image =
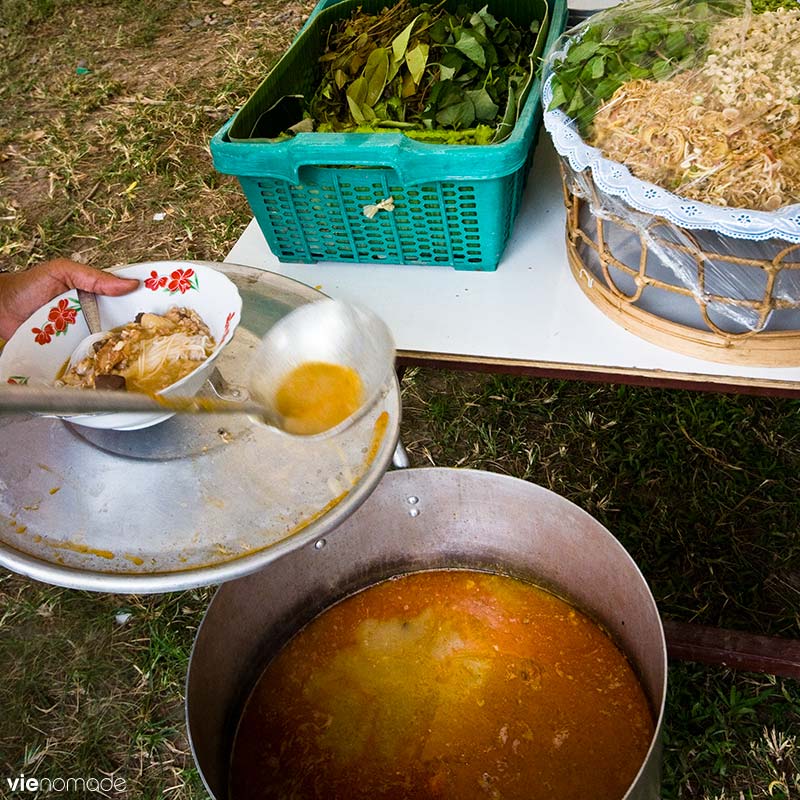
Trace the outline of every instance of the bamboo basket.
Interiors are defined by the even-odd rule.
[[[567,216],[566,237],[568,260],[573,274],[586,295],[605,314],[631,332],[652,343],[697,358],[721,363],[773,367],[800,367],[800,246],[777,238],[759,242],[734,239],[712,231],[694,231],[682,228],[663,218],[642,214],[620,199],[606,197],[593,181],[590,169],[577,174],[562,159],[561,171]]]

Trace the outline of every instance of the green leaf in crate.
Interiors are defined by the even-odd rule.
[[[406,63],[413,80],[418,86],[422,81],[423,75],[426,67],[429,53],[429,46],[424,43],[419,43],[416,47],[406,52]]]
[[[346,92],[347,97],[360,106],[365,103],[368,90],[368,85],[366,80],[362,75],[351,83]]]
[[[466,96],[473,103],[475,117],[480,121],[485,122],[490,122],[494,120],[498,114],[499,108],[494,102],[485,87],[477,90],[470,90],[466,92]]]
[[[517,100],[515,91],[513,86],[509,86],[506,106],[503,117],[497,129],[495,140],[498,141],[508,136],[511,132],[516,122],[517,112]]]
[[[439,90],[437,94],[432,93],[431,100],[432,109],[434,118],[439,125],[445,127],[469,127],[475,122],[475,106],[464,90],[457,84],[452,81],[438,85]]]
[[[354,100],[351,96],[347,95],[346,97],[350,113],[354,121],[359,125],[364,124],[366,120],[359,103]]]
[[[488,6],[485,6],[476,14],[483,22],[486,28],[493,32],[496,28],[498,23],[494,16],[488,11]]]
[[[392,53],[389,60],[389,67],[387,75],[387,84],[391,84],[394,80],[398,74],[404,62],[403,61],[397,62],[394,57]]]
[[[350,110],[350,115],[353,119],[356,125],[363,125],[366,121],[360,105],[348,95],[347,98],[347,105]]]
[[[428,34],[432,42],[439,44],[443,44],[448,41],[450,34],[450,30],[446,20],[442,18],[438,18],[428,30]]]
[[[475,108],[469,98],[465,97],[462,101],[445,107],[436,114],[436,120],[441,126],[464,127],[469,127],[475,122]]]
[[[484,62],[483,67],[490,68],[498,63],[497,51],[489,38],[478,30],[473,30],[472,32],[475,39],[483,51]]]
[[[366,102],[368,87],[366,79],[362,76],[352,82],[346,91],[346,96],[349,109],[354,121],[358,124],[362,124],[366,121],[367,117],[365,109],[369,107]]]
[[[385,88],[389,69],[389,51],[384,48],[376,48],[369,56],[365,65],[362,76],[366,83],[366,90],[363,103],[373,108],[381,97]]]
[[[485,67],[486,63],[486,55],[474,32],[462,29],[454,46],[472,61],[480,67]]]
[[[413,96],[417,90],[417,86],[410,73],[404,73],[403,78],[401,97],[406,98]]]
[[[469,23],[472,29],[478,32],[484,36],[486,36],[487,31],[485,23],[477,13],[470,16]]]
[[[463,68],[466,63],[470,63],[457,51],[454,48],[446,52],[444,56],[440,57],[440,64],[445,67],[454,69],[454,74],[456,74]]]
[[[432,91],[430,97],[431,103],[436,104],[441,107],[461,102],[464,98],[464,91],[458,84],[453,81],[448,81],[436,85]]]
[[[414,26],[419,18],[419,14],[411,23],[407,25],[405,29],[393,39],[391,44],[394,58],[395,61],[399,63],[403,61]]]

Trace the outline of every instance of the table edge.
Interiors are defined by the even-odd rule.
[[[698,374],[650,369],[645,369],[583,364],[569,364],[554,362],[421,351],[397,350],[397,364],[399,368],[422,367],[467,371],[502,373],[522,376],[623,384],[659,388],[669,388],[792,398],[800,398],[800,382],[720,375]]]

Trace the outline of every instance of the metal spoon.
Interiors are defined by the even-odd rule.
[[[134,392],[43,387],[16,385],[7,389],[0,388],[0,413],[38,413],[63,415],[128,412],[157,412],[162,413],[166,410],[182,413],[244,413],[263,417],[266,411],[260,403],[251,401],[240,402],[211,398],[183,397],[165,397]]]
[[[82,313],[87,324],[90,334],[96,334],[103,330],[101,325],[98,305],[96,296],[94,293],[81,289],[76,289],[77,294]]]

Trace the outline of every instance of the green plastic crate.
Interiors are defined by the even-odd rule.
[[[495,270],[511,234],[530,166],[541,122],[540,78],[534,80],[511,136],[496,145],[446,145],[422,143],[401,134],[303,133],[281,142],[232,138],[231,131],[245,137],[262,111],[287,94],[311,95],[317,84],[316,62],[325,33],[332,23],[360,6],[368,13],[380,11],[386,0],[322,0],[293,44],[241,110],[211,140],[211,152],[217,171],[237,177],[267,242],[279,261],[309,263],[318,261],[430,265],[449,265],[462,270]],[[506,16],[519,25],[528,26],[533,18],[545,19],[537,45],[539,55],[547,51],[566,26],[567,0],[491,0],[489,11],[498,17]],[[393,197],[394,209],[366,217],[364,207]],[[486,3],[481,0],[475,4],[476,11]],[[454,9],[461,0],[452,0]]]

